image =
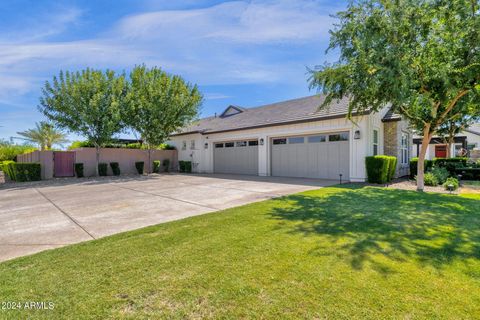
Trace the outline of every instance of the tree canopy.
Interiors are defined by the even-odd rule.
[[[426,149],[431,138],[442,124],[463,114],[480,114],[480,13],[478,0],[363,0],[350,2],[346,10],[337,14],[338,21],[331,33],[329,50],[339,49],[339,58],[337,62],[320,66],[310,70],[310,86],[326,93],[325,106],[335,99],[350,97],[349,116],[353,113],[368,110],[379,111],[386,106],[390,106],[408,120],[412,127],[422,134],[424,138],[418,164],[418,189],[423,190],[423,166]]]
[[[53,125],[44,121],[35,124],[35,128],[20,132],[16,133],[25,138],[25,140],[38,144],[40,146],[40,150],[51,150],[54,144],[62,144],[68,142],[65,133],[56,129]]]

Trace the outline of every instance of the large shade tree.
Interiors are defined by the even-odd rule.
[[[423,136],[418,163],[417,190],[424,190],[424,160],[429,142],[440,126],[446,122],[470,112],[476,114],[480,113],[480,13],[478,0],[362,0],[350,2],[346,10],[337,14],[338,22],[332,31],[329,49],[338,50],[339,58],[336,63],[322,65],[311,70],[310,86],[326,93],[327,97],[323,106],[328,105],[332,100],[350,96],[349,112],[371,110],[378,111],[390,104],[394,110],[408,119],[413,128]]]
[[[100,155],[100,148],[110,141],[113,135],[119,132],[125,127],[121,117],[121,111],[125,106],[126,97],[128,88],[126,79],[123,74],[118,75],[112,70],[103,71],[87,69],[79,72],[62,72],[50,82],[45,83],[40,100],[39,110],[51,121],[61,128],[86,137],[96,148],[96,172],[98,176],[98,166]]]
[[[17,134],[23,137],[27,141],[35,143],[39,145],[41,150],[51,150],[54,144],[62,144],[68,142],[65,133],[57,129],[51,124],[42,120],[41,122],[35,124],[35,128],[29,129],[25,131],[17,132]]]
[[[124,110],[126,111],[125,118],[129,127],[140,134],[148,148],[149,159],[149,163],[148,167],[150,172],[152,166],[151,155],[152,148],[165,142],[173,132],[184,126],[197,117],[199,109],[203,99],[196,85],[191,85],[179,76],[171,75],[156,67],[150,68],[143,65],[134,68],[130,74],[130,88],[128,94],[128,107]]]

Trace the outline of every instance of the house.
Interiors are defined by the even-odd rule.
[[[176,146],[179,160],[192,161],[193,172],[208,173],[223,173],[268,176],[300,177],[358,181],[366,181],[365,157],[378,154],[394,155],[398,157],[397,176],[407,175],[412,135],[407,126],[406,122],[387,108],[378,113],[368,112],[353,115],[352,121],[346,119],[348,108],[348,100],[333,101],[327,108],[319,109],[325,97],[321,95],[315,95],[251,108],[229,105],[221,115],[202,119],[172,135],[170,143]]]
[[[473,150],[480,148],[480,123],[477,123],[472,126],[462,131],[454,137],[454,143],[451,147],[450,154],[453,156],[465,156],[466,151],[468,155]],[[432,160],[433,158],[440,157],[446,157],[448,145],[443,137],[434,136],[431,140],[426,153],[426,159]],[[412,148],[412,156],[417,157],[421,149],[422,143],[422,136],[414,136]]]

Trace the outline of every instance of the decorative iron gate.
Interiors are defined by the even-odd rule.
[[[54,177],[71,177],[75,176],[74,170],[75,156],[75,152],[62,151],[58,151],[53,153],[54,161]]]

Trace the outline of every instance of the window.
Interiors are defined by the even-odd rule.
[[[195,140],[191,140],[190,149],[193,150],[195,149]]]
[[[297,144],[304,143],[304,137],[292,137],[294,138],[289,138],[288,140],[289,144]]]
[[[308,137],[308,142],[310,143],[314,143],[325,142],[326,140],[326,136],[324,135],[321,135],[317,136],[312,136]]]
[[[187,146],[187,142],[186,141],[182,141],[182,150],[186,150]]]
[[[215,146],[215,148],[223,148],[224,146],[224,144],[222,143],[216,143]]]
[[[225,143],[225,148],[229,148],[234,147],[234,142],[229,142]]]
[[[402,133],[401,138],[401,164],[404,165],[408,164],[409,160],[409,139],[409,135],[405,133]]]
[[[329,140],[330,142],[343,141],[348,141],[349,135],[348,133],[340,133],[338,134],[333,134],[329,135]]]
[[[278,139],[273,139],[273,144],[275,145],[279,145],[286,144],[287,139],[285,138],[282,138]]]
[[[237,141],[236,143],[236,147],[243,147],[247,146],[247,141]]]
[[[255,141],[248,141],[248,145],[251,146],[258,146],[258,140],[253,140]]]
[[[378,155],[378,130],[373,130],[373,156]]]

